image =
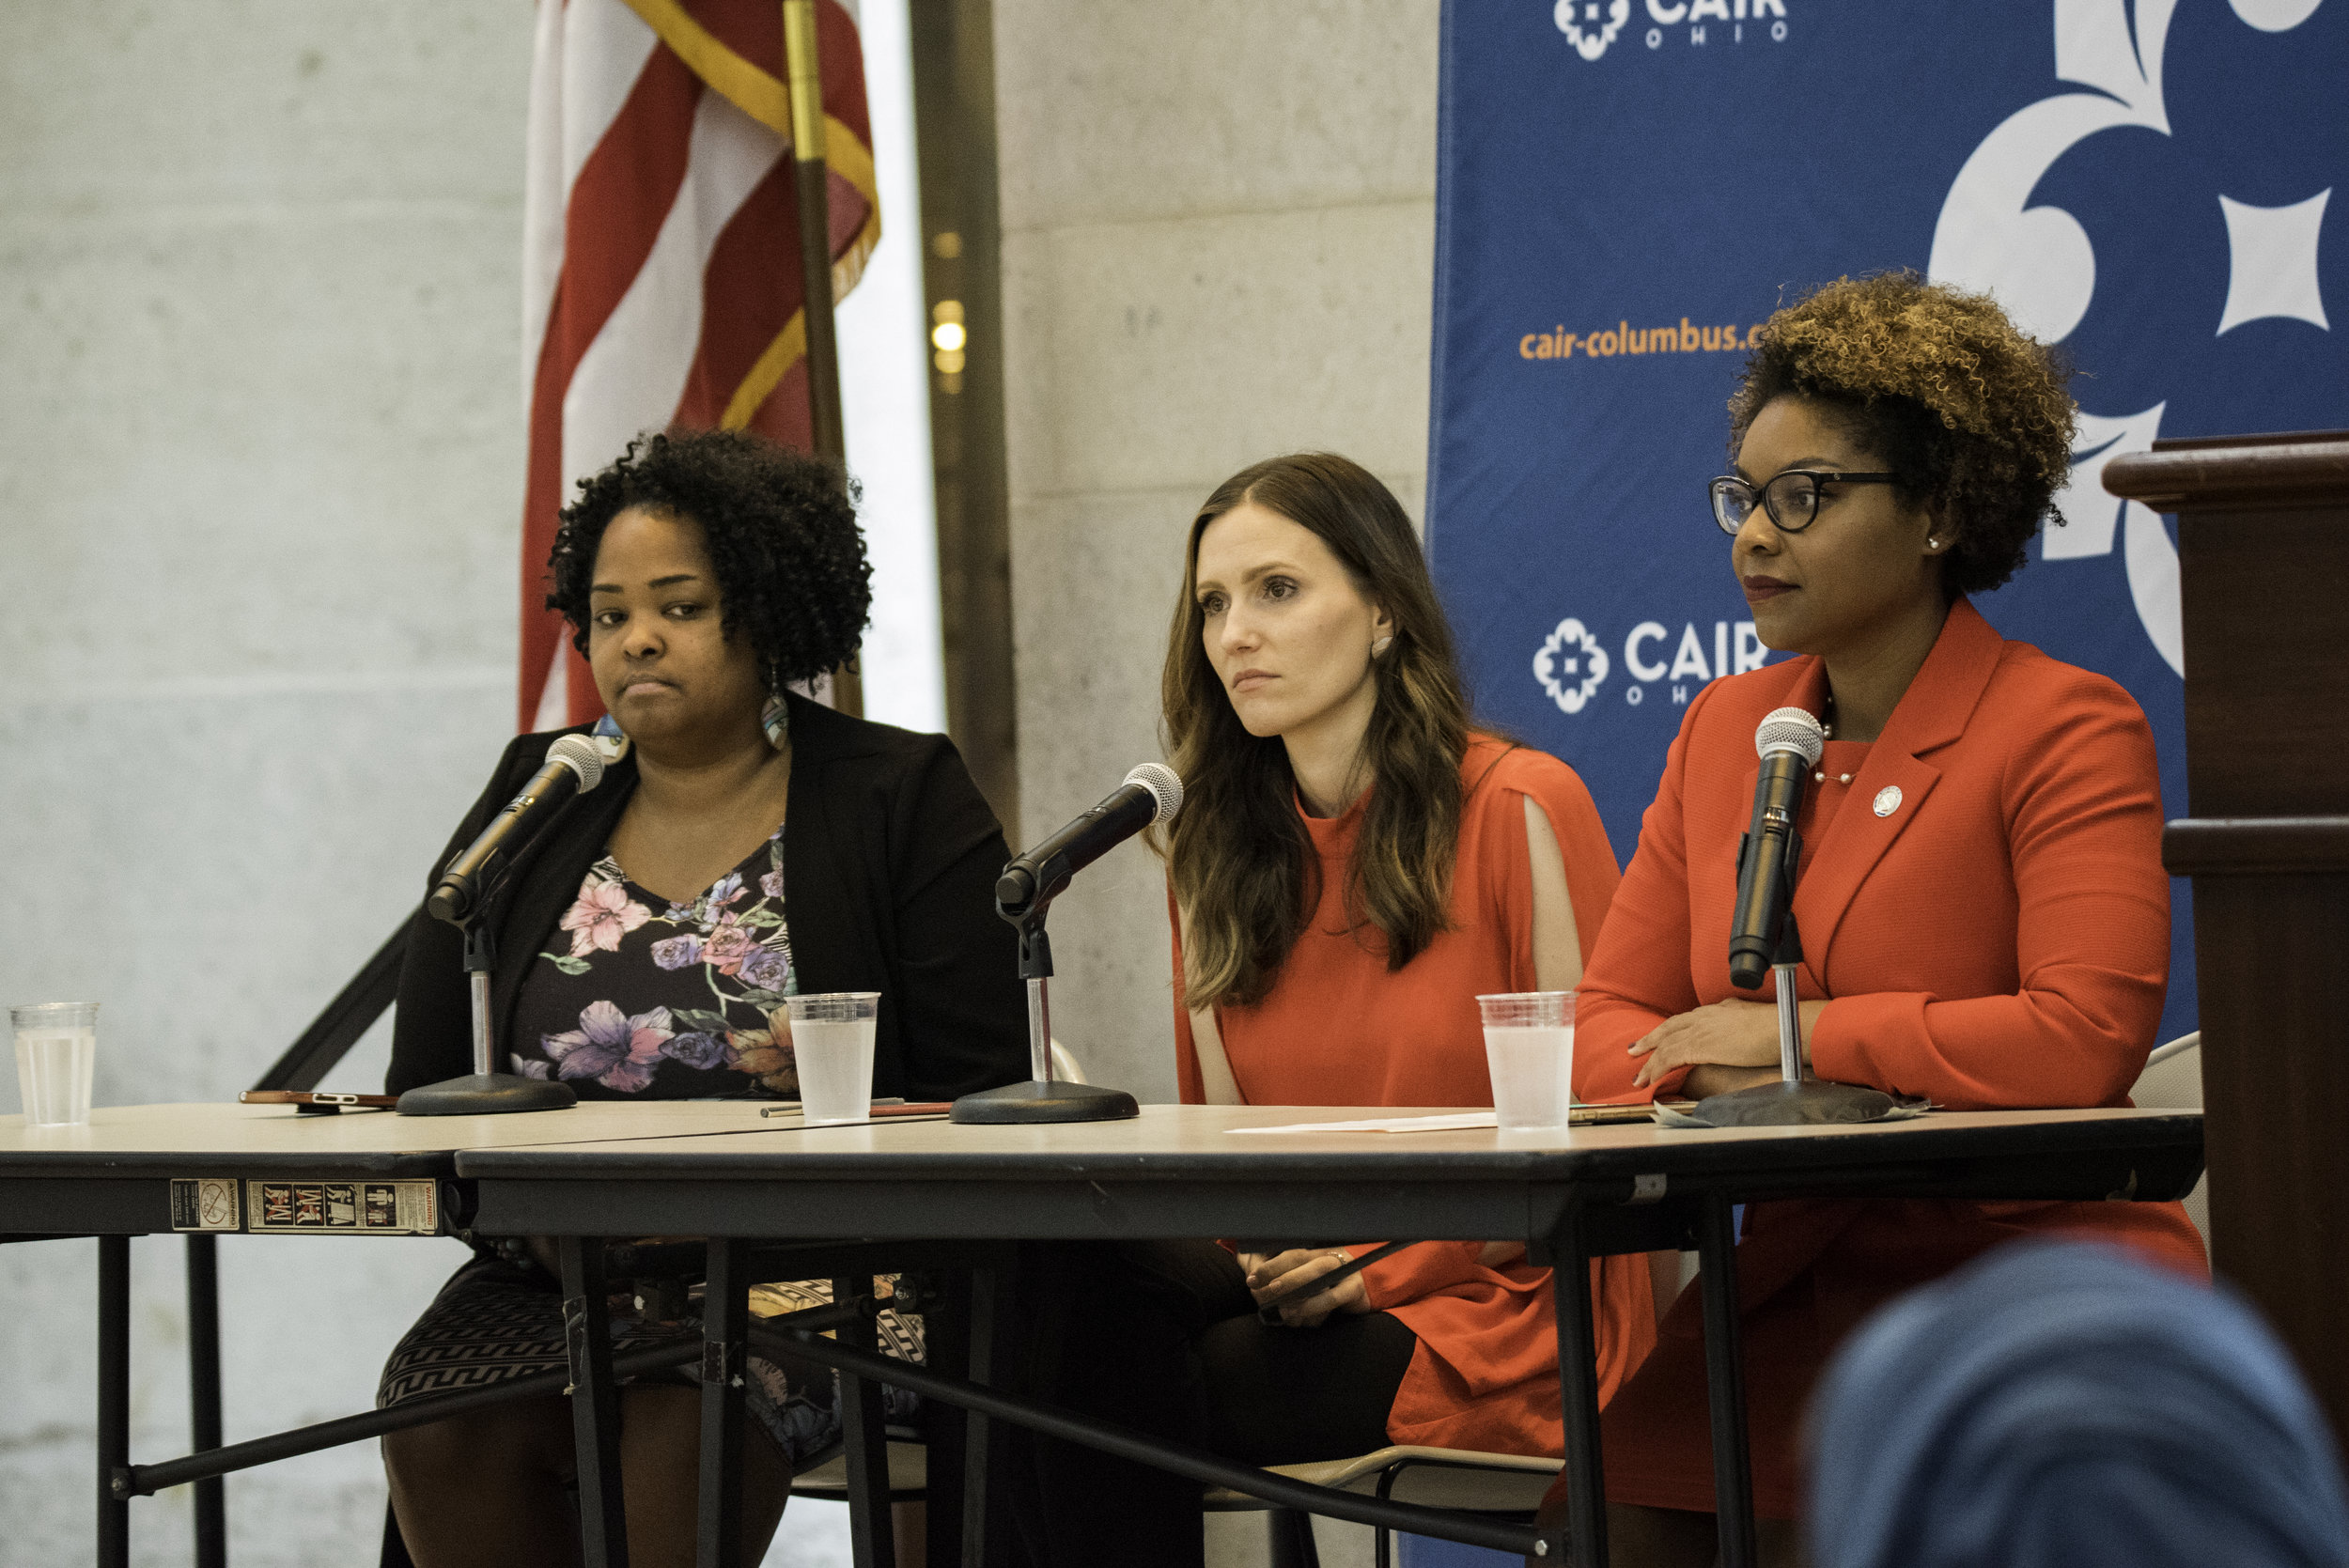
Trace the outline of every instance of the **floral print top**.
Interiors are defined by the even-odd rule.
[[[609,854],[589,869],[575,902],[559,922],[568,950],[542,952],[525,977],[515,1007],[511,1063],[518,1074],[568,1081],[585,1098],[697,1098],[743,1094],[799,1094],[784,1001],[798,990],[784,910],[783,840],[782,829],[692,903],[672,903],[628,881],[621,866]]]

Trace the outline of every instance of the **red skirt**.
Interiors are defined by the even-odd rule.
[[[1795,1519],[1801,1514],[1801,1425],[1813,1385],[1843,1339],[1875,1309],[2008,1240],[2061,1232],[2122,1245],[2198,1279],[2208,1280],[2207,1257],[2199,1234],[2178,1203],[1973,1203],[1937,1201],[1766,1203],[1749,1206],[1737,1260],[1755,1513],[1760,1518]],[[1654,1352],[1606,1407],[1601,1420],[1609,1500],[1709,1514],[1715,1507],[1700,1290],[1692,1282],[1665,1316]],[[1563,1476],[1550,1503],[1563,1502]]]

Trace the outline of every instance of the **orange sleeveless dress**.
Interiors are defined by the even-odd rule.
[[[1399,972],[1389,972],[1379,933],[1350,930],[1344,906],[1346,867],[1362,821],[1362,801],[1336,819],[1303,818],[1322,863],[1319,905],[1268,996],[1251,1007],[1219,1006],[1216,1018],[1234,1079],[1247,1104],[1481,1108],[1492,1103],[1476,995],[1535,989],[1532,883],[1523,800],[1541,805],[1563,853],[1568,887],[1586,964],[1620,874],[1589,793],[1568,766],[1548,754],[1475,735],[1463,762],[1464,801],[1451,906],[1452,926]],[[1551,1271],[1520,1261],[1496,1268],[1480,1265],[1478,1242],[1425,1241],[1363,1271],[1371,1302],[1409,1327],[1421,1342],[1388,1416],[1393,1442],[1558,1456],[1563,1445]],[[1601,1402],[1637,1368],[1655,1342],[1654,1302],[1644,1257],[1603,1258],[1592,1265]],[[1187,1104],[1206,1098],[1182,988],[1181,924],[1174,922],[1175,1020],[1180,1094]]]

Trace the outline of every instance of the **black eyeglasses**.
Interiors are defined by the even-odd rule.
[[[1816,519],[1822,485],[1861,483],[1896,483],[1899,477],[1893,474],[1789,470],[1778,474],[1759,488],[1736,475],[1721,475],[1708,482],[1714,519],[1724,533],[1735,536],[1753,511],[1757,497],[1773,524],[1783,533],[1799,533]]]

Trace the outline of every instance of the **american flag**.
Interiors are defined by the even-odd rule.
[[[602,711],[590,676],[557,615],[544,608],[544,570],[561,506],[579,480],[609,464],[639,432],[672,426],[754,428],[803,449],[811,444],[801,284],[781,0],[539,0],[531,89],[523,241],[523,378],[528,424],[518,720],[528,730],[586,721]],[[817,0],[834,299],[852,288],[880,233],[857,18],[838,0]]]

